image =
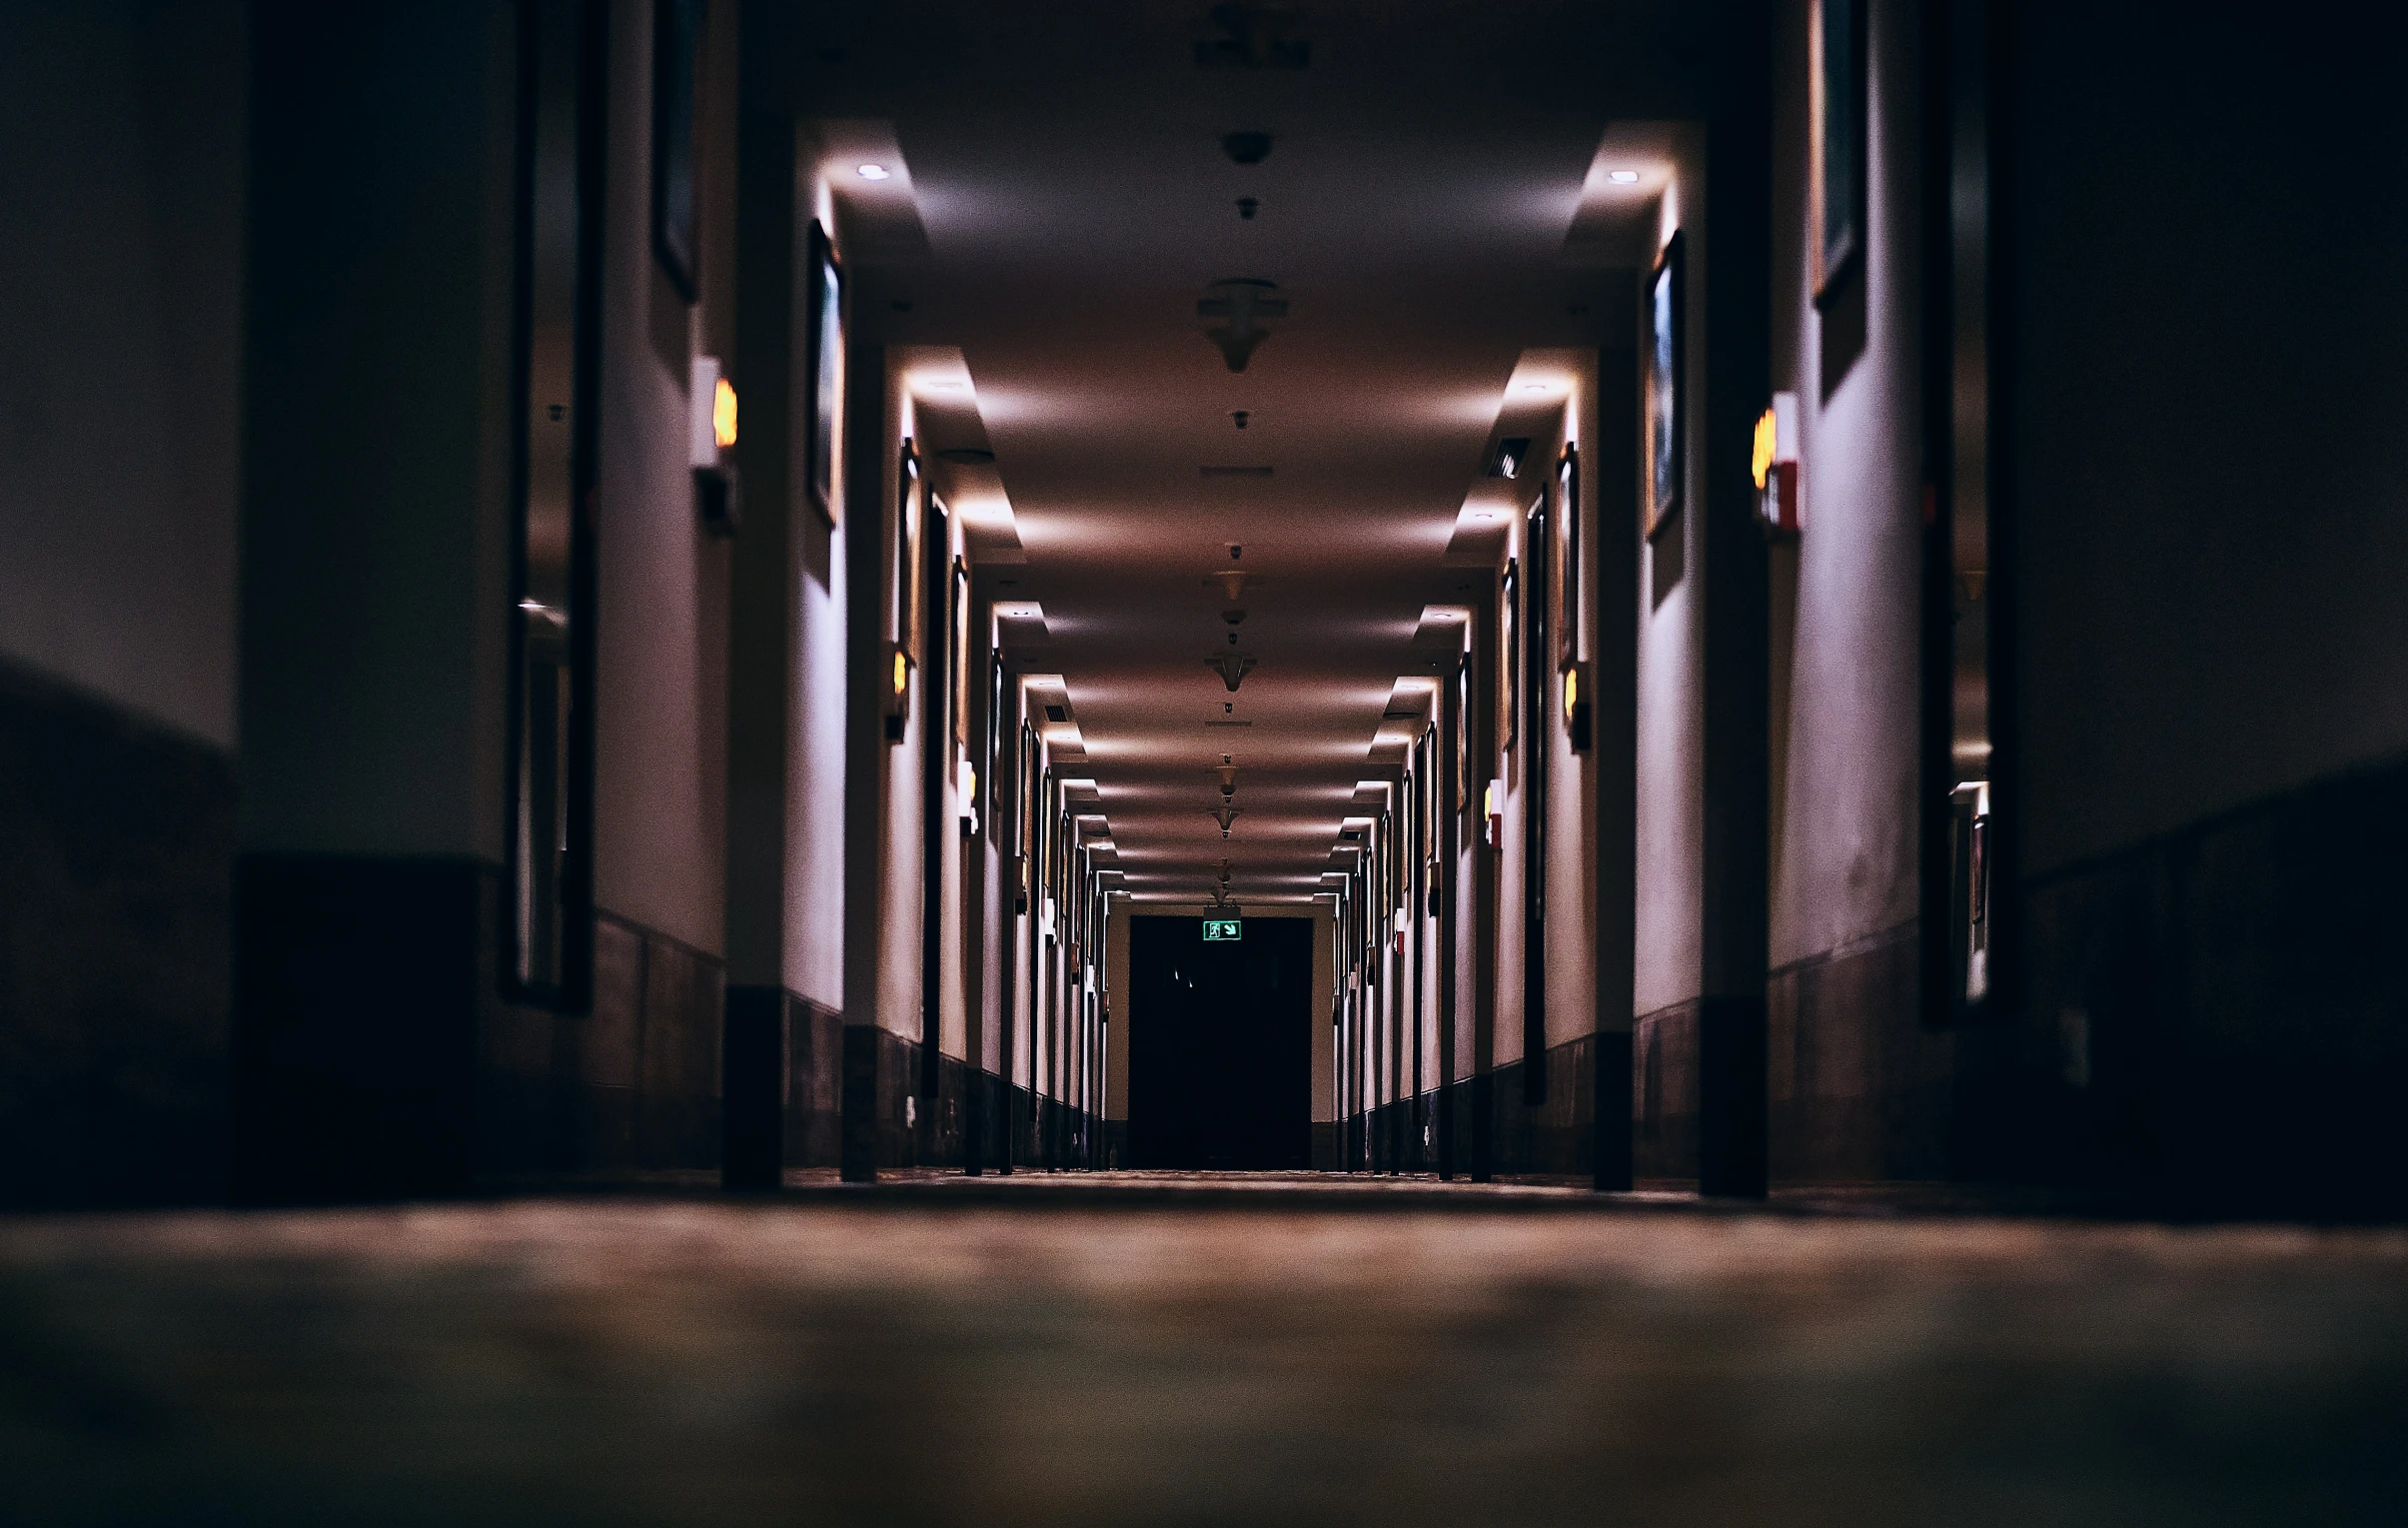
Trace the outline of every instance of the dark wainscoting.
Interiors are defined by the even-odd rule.
[[[505,1002],[499,993],[500,870],[477,860],[247,854],[236,870],[237,1194],[262,1201],[442,1196],[467,1192],[484,1180],[717,1166],[720,1148],[721,970],[717,959],[605,912],[597,919],[595,1005],[581,1016]]]
[[[2015,1022],[1965,1031],[1968,1144],[1992,1175],[2037,1178],[2061,1189],[2135,1199],[2162,1212],[2398,1217],[2408,1208],[2408,819],[2400,808],[2408,762],[2396,762],[2269,798],[2036,882],[2025,895],[2024,1003]]]
[[[1033,1108],[1029,1091],[950,1055],[939,1055],[936,1097],[918,1097],[922,1045],[881,1026],[860,1028],[861,1044],[874,1054],[874,1075],[864,1078],[874,1113],[877,1167],[960,1169],[968,1164],[971,1121],[978,1122],[977,1162],[981,1172],[995,1172],[1003,1165],[1007,1141],[1013,1170],[1084,1170],[1122,1164],[1127,1160],[1126,1121],[1103,1121],[1047,1098]],[[813,1126],[830,1144],[822,1156],[815,1136],[811,1155],[791,1165],[835,1165],[840,1154],[832,1147],[841,1138],[840,1116],[832,1113]],[[841,1025],[828,1015],[827,1055],[841,1054]],[[839,1101],[832,1085],[826,1093],[832,1107]],[[970,1107],[972,1090],[979,1092],[976,1110]]]
[[[1956,1036],[1924,1027],[1920,1014],[1918,924],[1911,921],[1880,934],[1772,972],[1767,985],[1771,1163],[1775,1180],[1817,1183],[1944,1179],[1958,1171],[1950,1155]]]
[[[1692,999],[1637,1018],[1633,1030],[1634,1122],[1634,1174],[1645,1179],[1692,1181],[1697,1177],[1700,1143],[1699,1004]]]
[[[1343,1170],[1341,1155],[1344,1127],[1339,1121],[1316,1121],[1312,1125],[1311,1162],[1313,1170],[1326,1172]]]
[[[0,664],[0,1205],[19,1207],[208,1202],[227,1193],[236,799],[234,764],[222,751],[149,725],[93,697]]]

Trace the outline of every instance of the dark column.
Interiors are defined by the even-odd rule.
[[[729,985],[725,991],[722,1070],[722,1185],[731,1190],[771,1190],[782,1185],[782,1122],[788,1002],[781,987]]]
[[[724,909],[728,960],[722,1035],[722,1185],[730,1189],[773,1189],[782,1181],[782,1109],[788,1004],[783,986],[786,917],[785,856],[792,706],[796,558],[789,518],[789,393],[795,353],[793,287],[797,225],[795,124],[784,116],[747,115],[740,127],[738,284],[743,297],[732,371],[748,409],[735,460],[748,494],[741,534],[731,546],[728,669],[727,812]]]
[[[882,347],[863,342],[848,345],[843,552],[847,590],[847,659],[845,814],[844,830],[845,920],[844,1034],[840,1161],[846,1181],[873,1181],[878,1170],[881,1126],[877,1070],[878,986],[883,954],[884,856],[891,764],[883,704],[888,683],[886,547],[892,513],[885,480],[884,359]]]
[[[1498,615],[1499,592],[1494,574],[1475,617],[1481,633],[1475,642],[1469,756],[1476,763],[1468,791],[1477,822],[1473,835],[1474,1000],[1471,1093],[1471,1175],[1473,1182],[1491,1181],[1494,1143],[1494,1040],[1496,1004],[1499,850],[1487,842],[1485,783],[1495,775],[1498,761],[1495,682],[1497,646],[1502,636]]]
[[[1584,464],[1583,500],[1592,519],[1583,543],[1597,549],[1592,693],[1596,841],[1596,1003],[1594,1185],[1604,1192],[1633,1187],[1633,1058],[1636,886],[1637,675],[1643,544],[1637,498],[1639,357],[1626,338],[1599,354],[1597,419]],[[1638,295],[1626,282],[1604,311],[1637,313]]]
[[[1757,525],[1749,463],[1754,426],[1770,392],[1770,26],[1761,4],[1738,4],[1724,38],[1727,51],[1716,111],[1709,122],[1704,240],[1706,385],[1699,399],[1704,468],[1699,499],[1701,566],[1694,574],[1703,606],[1704,685],[1703,979],[1700,1019],[1700,1190],[1708,1195],[1763,1196],[1768,1186],[1765,974],[1768,954],[1769,587],[1767,544]]]
[[[847,1023],[843,1031],[841,1177],[846,1182],[870,1182],[876,1179],[879,1162],[879,1134],[877,1120],[881,1080],[879,1074],[880,1035],[873,1025]]]

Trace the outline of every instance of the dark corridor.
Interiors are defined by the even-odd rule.
[[[1247,918],[1236,940],[1205,941],[1198,917],[1139,916],[1131,919],[1129,1122],[1132,1165],[1149,1168],[1300,1169],[1310,1166],[1312,919]]]

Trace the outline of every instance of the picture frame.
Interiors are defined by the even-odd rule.
[[[653,251],[666,277],[688,305],[698,298],[699,252],[699,208],[695,137],[699,55],[707,0],[654,0],[653,15],[650,217]]]
[[[815,220],[810,224],[807,253],[808,288],[806,350],[810,418],[803,434],[806,458],[803,479],[812,505],[831,529],[840,528],[841,516],[836,489],[835,470],[845,345],[842,302],[843,276],[824,228]]]
[[[970,624],[972,607],[969,569],[965,560],[957,555],[952,557],[948,619],[948,639],[952,652],[949,671],[954,680],[951,713],[952,741],[962,757],[967,757],[968,730],[973,700],[971,665],[972,648]]]
[[[902,445],[899,460],[891,639],[915,670],[925,665],[921,534],[926,520],[926,480],[914,442],[906,438]]]
[[[1520,689],[1520,656],[1519,607],[1521,582],[1518,559],[1508,558],[1500,580],[1498,599],[1499,677],[1498,684],[1500,717],[1498,750],[1502,754],[1511,750],[1517,742]]]
[[[1471,752],[1469,726],[1472,719],[1471,698],[1471,656],[1459,653],[1455,669],[1451,726],[1454,754],[1454,808],[1459,814],[1467,810],[1470,800],[1470,764]]]
[[[1648,287],[1649,346],[1646,385],[1646,457],[1648,477],[1646,536],[1654,539],[1683,507],[1686,483],[1685,308],[1685,240],[1677,231],[1657,258]]]
[[[1556,666],[1559,671],[1568,669],[1582,658],[1581,587],[1582,518],[1577,445],[1567,444],[1559,457],[1556,470],[1554,515],[1556,558],[1550,581],[1553,604],[1551,619],[1556,639]]]
[[[1815,301],[1818,307],[1857,269],[1863,243],[1867,170],[1866,13],[1869,0],[1816,0],[1809,34],[1809,213],[1812,221]]]

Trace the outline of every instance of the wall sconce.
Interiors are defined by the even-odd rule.
[[[978,816],[975,804],[977,797],[977,773],[974,764],[966,759],[959,761],[957,768],[956,791],[962,833],[965,838],[975,837],[978,829]]]
[[[1760,513],[1770,534],[1797,535],[1804,529],[1800,485],[1798,397],[1793,393],[1777,393],[1757,424],[1752,461],[1753,478],[1760,495]]]
[[[1484,826],[1484,840],[1490,848],[1501,848],[1504,820],[1505,781],[1501,778],[1493,778],[1488,782],[1483,798]]]
[[[889,743],[900,743],[904,736],[909,707],[910,680],[913,668],[908,654],[900,644],[889,644],[889,658],[887,666],[887,683],[883,700],[885,736]]]
[[[740,522],[740,491],[733,464],[724,460],[724,455],[737,441],[738,409],[736,393],[715,357],[697,357],[692,360],[689,381],[689,465],[692,471],[697,515],[707,532],[718,537],[732,537]]]
[[[1565,667],[1562,673],[1562,706],[1570,748],[1576,753],[1588,753],[1593,745],[1593,705],[1589,693],[1588,664],[1576,662]]]

